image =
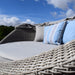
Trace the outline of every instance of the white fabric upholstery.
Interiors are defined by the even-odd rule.
[[[8,62],[13,61],[13,60],[0,56],[0,63],[3,62]]]
[[[23,42],[16,42],[12,43],[2,44],[0,46],[0,56],[4,57],[15,60],[24,59],[24,58],[34,56],[39,54],[45,51],[47,51],[53,48],[57,47],[57,45],[45,44],[44,44],[41,42],[36,42],[30,41],[32,42],[29,41],[25,42],[27,41]]]
[[[36,33],[34,41],[41,42],[43,41],[44,37],[44,26],[36,26]]]

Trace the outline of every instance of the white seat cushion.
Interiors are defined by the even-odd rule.
[[[37,42],[29,41],[25,42],[27,41],[23,42],[16,42],[12,43],[2,44],[0,46],[0,56],[4,57],[15,60],[24,59],[24,58],[34,56],[39,54],[45,51],[47,51],[53,48],[57,47],[57,45],[45,44],[41,43],[43,42]]]
[[[7,62],[14,61],[5,57],[0,56],[0,62]]]

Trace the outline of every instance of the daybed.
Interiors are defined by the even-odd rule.
[[[75,19],[75,17],[71,18],[69,18],[54,22],[49,22],[41,24],[36,24],[35,26],[28,24],[23,24],[19,26],[18,25],[14,31],[13,31],[3,39],[0,43],[0,56],[7,58],[8,58],[9,61],[2,61],[0,60],[1,61],[0,64],[0,75],[75,75],[75,40],[73,39],[72,41],[68,42],[63,38],[64,42],[64,43],[59,42],[61,41],[53,42],[56,44],[49,44],[50,43],[48,40],[48,44],[46,39],[45,37],[45,40],[42,36],[44,36],[44,34],[42,34],[44,29],[44,26],[48,26],[52,25],[57,24],[64,21],[71,21]],[[66,34],[64,34],[64,32],[63,32],[61,33],[65,36]],[[64,31],[66,26],[62,27],[64,28]],[[65,30],[65,32],[65,33],[67,32]],[[44,40],[44,41],[42,40],[43,38]],[[40,36],[41,33],[41,37]],[[60,36],[62,37],[63,37],[63,36]],[[66,22],[65,23],[66,25]],[[62,44],[59,44],[60,43]]]

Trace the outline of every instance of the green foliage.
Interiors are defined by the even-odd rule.
[[[8,34],[13,30],[14,30],[14,27],[12,26],[8,26],[0,25],[0,40],[1,40]]]

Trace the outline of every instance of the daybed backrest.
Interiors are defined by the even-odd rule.
[[[14,30],[8,34],[5,38],[1,40],[0,44],[12,42],[23,41],[33,41],[35,36],[35,26],[33,26],[29,24],[23,24],[18,26],[14,29],[16,30]]]
[[[53,30],[54,33],[53,36],[54,36],[55,33],[55,31],[57,31],[57,34],[59,33],[60,34],[62,35],[63,38],[63,34],[67,24],[67,21],[70,21],[75,19],[75,17],[72,17],[72,18],[66,18],[67,19],[59,20],[59,21],[54,21],[54,22],[46,22],[41,24],[36,24],[35,26],[36,26],[36,35],[35,35],[35,38],[34,41],[36,41],[36,42],[40,42],[40,41],[43,42],[43,40],[45,36],[44,35],[45,34],[44,31],[45,31],[45,27],[49,27],[47,28],[48,29],[48,31],[46,30],[47,32],[46,33],[49,33],[47,34],[50,37],[48,34],[50,33],[50,31],[49,28],[52,25],[56,26],[55,28],[58,28]],[[62,28],[59,28],[61,26]],[[63,22],[65,22],[64,24]],[[56,24],[58,25],[56,26]],[[60,23],[61,25],[59,25]],[[62,32],[60,33],[60,31]],[[52,38],[52,35],[51,35]],[[56,30],[54,31],[54,30]],[[48,40],[48,38],[47,39]],[[52,28],[52,27],[51,27]],[[62,31],[61,30],[62,30]],[[49,32],[48,32],[49,31]],[[62,34],[61,34],[62,33]],[[63,43],[63,42],[62,43]]]
[[[37,31],[36,25],[37,27],[41,27],[45,28],[42,26],[46,26],[55,24],[59,23],[63,21],[71,20],[75,19],[75,17],[71,17],[73,18],[67,18],[62,20],[51,22],[47,22],[40,24],[30,25],[32,24],[22,24],[16,27],[15,30],[14,30],[10,33],[3,39],[0,41],[0,44],[11,42],[24,41],[32,41],[36,40],[37,42],[36,37],[35,35],[38,33],[36,32],[40,33],[41,33],[41,32],[39,32]],[[39,31],[43,31],[42,32],[43,33],[43,32],[44,32],[42,28],[39,28],[42,30],[40,30],[38,29]],[[42,39],[43,37],[43,35],[44,34],[41,34]],[[40,38],[40,35],[39,36]]]

